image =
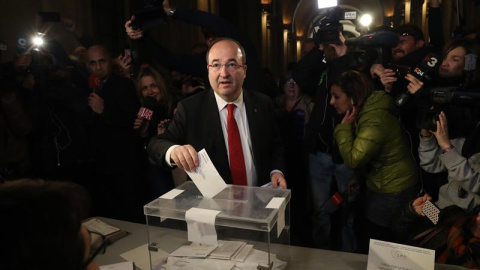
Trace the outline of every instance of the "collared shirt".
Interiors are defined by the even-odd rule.
[[[228,133],[227,124],[228,110],[226,107],[226,105],[231,103],[236,105],[236,108],[234,112],[234,116],[238,126],[242,145],[244,158],[245,162],[247,181],[248,186],[257,186],[257,179],[256,170],[253,161],[253,154],[249,128],[248,121],[246,114],[245,104],[243,100],[243,89],[239,97],[235,101],[231,102],[227,102],[224,100],[214,92],[217,103],[218,109],[220,116],[222,127],[222,131],[224,136],[225,144],[229,158],[230,159],[228,151]]]

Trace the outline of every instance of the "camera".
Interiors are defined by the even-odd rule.
[[[405,79],[405,77],[407,74],[411,74],[411,70],[410,67],[406,66],[393,64],[389,64],[389,69],[392,69],[395,73],[395,77],[398,79]]]
[[[313,38],[314,42],[317,46],[321,44],[340,44],[339,32],[343,31],[343,24],[339,21],[344,19],[344,14],[341,8],[337,7],[333,7],[325,10],[324,12],[326,13],[322,19],[314,25],[313,24],[314,30]]]
[[[466,91],[459,91],[460,88],[450,87],[438,87],[430,90],[430,100],[433,105],[431,110],[420,110],[418,115],[416,124],[419,129],[424,129],[434,131],[436,131],[436,124],[439,119],[439,115],[441,111],[444,111],[448,118],[449,133],[452,138],[460,136],[464,136],[480,124],[480,110],[479,106],[480,102],[480,92],[476,90]]]
[[[156,0],[146,1],[143,7],[139,9],[134,12],[135,19],[131,21],[130,27],[135,30],[140,29],[144,30],[147,29],[152,28],[165,22],[166,20],[166,15],[162,5],[162,1]]]

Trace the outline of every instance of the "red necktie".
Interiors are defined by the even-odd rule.
[[[227,104],[228,114],[227,120],[228,142],[228,148],[230,160],[230,167],[232,176],[233,184],[236,185],[247,185],[245,163],[240,136],[239,130],[234,115],[234,111],[237,105],[231,104]]]

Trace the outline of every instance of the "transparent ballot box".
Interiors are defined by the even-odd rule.
[[[190,269],[231,269],[223,264],[230,265],[243,269],[285,269],[289,259],[290,231],[290,204],[291,192],[287,189],[227,185],[227,187],[212,198],[203,197],[193,182],[188,181],[175,189],[177,196],[162,196],[144,206],[148,230],[148,241],[151,265],[151,269],[176,269],[167,266],[175,263],[182,268],[181,264],[185,260],[194,260],[186,263],[199,264],[202,266]],[[190,238],[195,231],[192,226],[191,220],[186,218],[187,211],[191,213],[190,209],[204,211],[218,211],[210,228],[210,233],[214,229],[217,238],[214,245],[208,245],[196,242]],[[187,248],[189,253],[197,247],[202,249],[199,256],[189,256],[184,253],[177,251]],[[184,258],[177,254],[185,254]]]

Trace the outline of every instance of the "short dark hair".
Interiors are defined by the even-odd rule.
[[[218,38],[214,40],[212,44],[208,50],[206,54],[206,60],[208,65],[209,61],[209,54],[212,47],[217,43],[223,41],[230,41],[237,44],[238,48],[241,50],[242,56],[242,64],[246,64],[246,55],[245,50],[241,44],[237,41],[231,38],[221,37],[223,38]]]
[[[423,32],[420,28],[415,25],[411,24],[401,24],[393,29],[394,32],[400,35],[408,35],[413,37],[415,41],[418,41],[423,40],[424,42],[424,36]]]
[[[0,186],[0,211],[2,218],[0,225],[0,238],[3,242],[0,246],[0,253],[3,257],[0,261],[0,269],[17,269],[60,270],[64,269],[79,270],[84,269],[85,241],[80,233],[82,219],[86,218],[89,205],[87,193],[81,186],[67,182],[49,182],[41,180],[21,179]]]

